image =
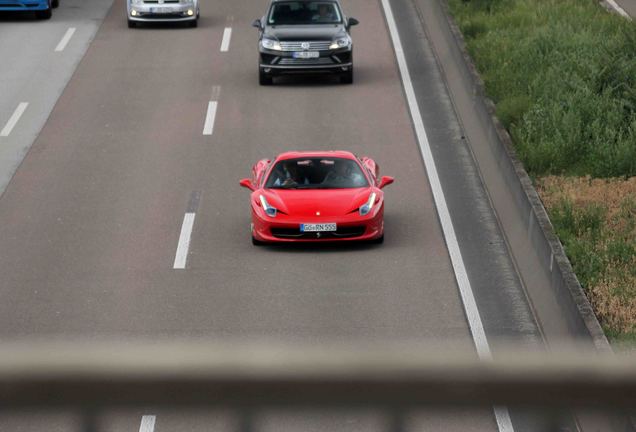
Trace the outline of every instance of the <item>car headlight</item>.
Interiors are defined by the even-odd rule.
[[[277,209],[269,204],[267,200],[264,195],[260,195],[260,199],[261,205],[266,214],[271,217],[276,217],[277,213]]]
[[[361,216],[365,216],[369,214],[373,208],[374,205],[376,200],[376,193],[371,193],[371,194],[367,202],[359,208],[359,213]]]
[[[261,43],[262,47],[266,49],[273,50],[281,51],[282,49],[279,42],[275,40],[266,38],[262,38]]]
[[[339,38],[332,42],[332,43],[329,48],[332,49],[346,48],[350,46],[351,42],[351,40],[348,36],[343,38]]]
[[[132,4],[135,5],[141,5],[143,2],[143,0],[132,0]]]

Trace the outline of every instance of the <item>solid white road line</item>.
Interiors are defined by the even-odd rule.
[[[186,213],[184,217],[174,262],[173,269],[185,269],[186,265],[189,248],[193,226],[195,218],[195,213]]]
[[[212,135],[213,133],[216,114],[217,108],[217,101],[209,101],[208,108],[206,118],[203,131],[203,135]]]
[[[0,137],[8,137],[19,120],[27,108],[29,104],[27,102],[23,102],[18,105],[16,109],[0,133]]]
[[[154,432],[154,429],[156,420],[156,416],[154,415],[146,415],[142,416],[139,432]]]
[[[470,329],[479,358],[485,360],[491,359],[492,355],[483,325],[463,260],[439,177],[415,94],[403,49],[389,0],[382,0],[382,3],[393,44],[406,96],[420,149],[423,157],[428,177],[452,264]],[[495,407],[494,412],[496,421],[500,432],[514,432],[508,409],[504,407]]]
[[[232,32],[232,28],[228,27],[224,29],[224,30],[220,51],[223,52],[228,52],[231,39]]]
[[[606,0],[610,7],[616,11],[617,13],[626,18],[630,20],[632,19],[630,15],[619,5],[614,1],[616,0]]]
[[[55,52],[62,52],[65,48],[70,40],[74,34],[77,28],[71,27],[66,32],[58,44],[55,49]]]

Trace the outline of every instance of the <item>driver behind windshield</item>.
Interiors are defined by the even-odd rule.
[[[334,10],[333,6],[331,4],[323,3],[319,4],[317,12],[312,17],[312,21],[319,23],[330,23],[337,20]]]
[[[269,24],[274,25],[290,25],[335,24],[341,22],[340,14],[335,3],[327,1],[287,1],[274,4],[271,10],[269,18]]]
[[[365,187],[368,183],[360,167],[355,161],[341,158],[317,158],[313,159],[303,159],[285,160],[278,162],[271,172],[266,183],[267,188],[293,189],[297,188],[308,189],[354,188]]]
[[[350,187],[353,185],[361,185],[365,183],[362,173],[358,172],[353,172],[353,165],[344,161],[335,160],[334,162],[333,169],[328,172],[323,181],[322,184],[334,187],[342,186],[343,187]]]
[[[277,176],[273,184],[274,187],[287,187],[294,186],[300,184],[306,185],[310,183],[306,176],[302,175],[296,161],[287,161],[282,164],[282,170],[279,168],[275,174]]]

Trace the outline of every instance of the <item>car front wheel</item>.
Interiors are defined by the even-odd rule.
[[[354,76],[353,69],[352,67],[350,70],[344,73],[340,76],[340,79],[341,83],[346,84],[352,84],[354,80]]]
[[[51,18],[52,16],[52,6],[50,2],[48,4],[48,9],[39,11],[36,11],[36,18],[40,20],[47,20]]]
[[[269,75],[259,68],[259,84],[263,86],[272,85],[273,83],[273,79],[271,75]]]
[[[370,243],[375,244],[383,244],[384,242],[384,234],[381,235],[381,236],[377,238],[370,241]]]

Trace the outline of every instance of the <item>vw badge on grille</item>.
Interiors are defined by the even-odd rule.
[[[301,45],[302,49],[307,50],[310,48],[310,43],[308,42],[302,42]]]

